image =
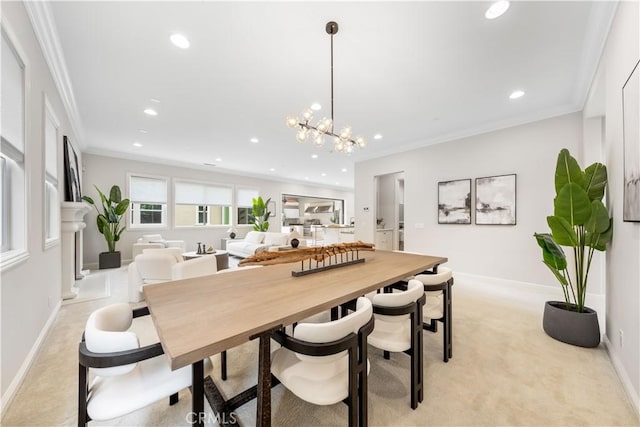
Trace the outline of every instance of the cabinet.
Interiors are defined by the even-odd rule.
[[[376,230],[375,246],[377,250],[386,250],[391,251],[393,248],[393,230]]]

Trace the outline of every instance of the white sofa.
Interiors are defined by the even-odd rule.
[[[295,231],[290,233],[250,231],[243,239],[228,240],[226,247],[228,254],[243,258],[268,250],[276,250],[281,247],[289,247],[292,239],[296,237],[299,241],[299,246],[302,247],[306,246],[305,241]]]
[[[182,253],[184,254],[186,246],[184,240],[166,240],[159,234],[150,234],[148,235],[144,235],[138,239],[136,243],[133,244],[132,251],[132,260],[134,260],[136,256],[142,253],[146,249],[154,248],[158,249],[163,248],[180,248]]]

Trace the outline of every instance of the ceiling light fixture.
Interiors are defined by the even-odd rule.
[[[151,116],[157,116],[158,113],[154,110],[150,108],[148,108],[144,110],[144,113]]]
[[[365,139],[360,136],[353,138],[351,126],[346,126],[337,133],[334,132],[334,114],[333,107],[334,103],[333,76],[333,37],[338,31],[338,23],[331,21],[326,24],[325,30],[331,37],[331,111],[331,119],[324,117],[317,122],[315,126],[310,123],[313,117],[313,113],[312,108],[306,109],[302,112],[302,119],[290,114],[286,119],[287,126],[291,128],[300,128],[296,133],[296,139],[301,143],[305,142],[310,135],[313,145],[321,148],[324,144],[324,135],[334,138],[333,150],[342,153],[350,154],[355,147],[364,148],[366,144]]]
[[[511,99],[517,99],[525,95],[525,92],[521,90],[517,90],[513,92],[512,92],[509,97]]]
[[[251,143],[255,143],[254,144],[259,142],[258,138],[251,138],[250,141]]]
[[[510,5],[510,2],[505,0],[501,0],[495,2],[489,7],[485,13],[485,18],[489,19],[493,19],[497,18],[505,13],[508,9]]]
[[[311,157],[311,158],[316,159],[318,158],[318,155],[317,154],[313,154]]]
[[[134,142],[133,145],[135,147],[141,147],[144,145],[139,142]]]
[[[322,109],[320,108],[322,108],[320,104],[316,102],[317,103],[313,103],[310,108],[315,111],[318,111]]]
[[[183,35],[177,33],[170,36],[170,38],[171,42],[176,46],[182,49],[186,49],[189,48],[190,44],[189,40]]]
[[[375,139],[377,140],[382,139],[383,136],[382,135],[378,133],[379,134],[375,134],[374,136],[374,140]]]

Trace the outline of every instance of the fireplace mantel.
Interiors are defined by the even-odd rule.
[[[61,209],[62,252],[62,278],[61,282],[63,299],[71,299],[76,297],[78,290],[74,287],[75,281],[85,277],[81,272],[82,268],[82,231],[86,226],[83,218],[88,213],[91,208],[87,203],[81,202],[61,202]]]

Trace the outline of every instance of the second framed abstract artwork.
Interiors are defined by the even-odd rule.
[[[476,178],[476,208],[475,223],[479,225],[516,225],[516,174],[505,175],[479,178]]]

